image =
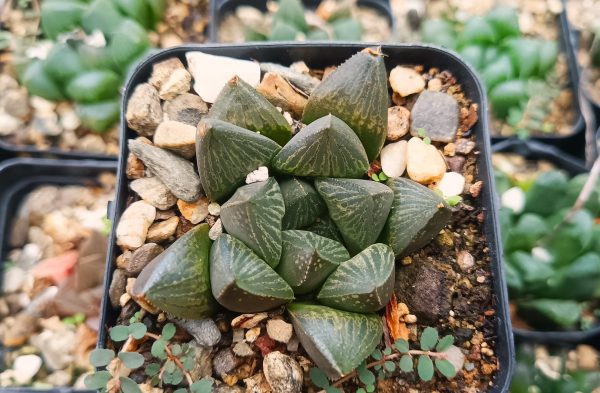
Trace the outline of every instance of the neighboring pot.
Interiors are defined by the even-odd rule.
[[[247,5],[257,8],[263,12],[267,12],[267,0],[212,0],[210,9],[209,42],[221,42],[218,33],[220,24],[226,14],[234,12],[237,7]],[[394,23],[394,19],[389,0],[357,0],[357,5],[363,7],[374,9],[384,16],[388,21],[390,27],[393,33]],[[321,0],[303,0],[302,2],[306,8],[313,9],[317,8]]]
[[[544,160],[567,172],[571,177],[588,171],[585,167],[582,161],[565,154],[557,148],[533,141],[517,141],[509,140],[494,145],[492,149],[494,153],[514,153],[524,157],[529,160]],[[551,344],[581,343],[589,341],[594,338],[600,339],[600,323],[594,327],[585,331],[544,331],[528,330],[517,328],[513,328],[515,339],[519,340]]]
[[[118,157],[110,155],[94,153],[89,153],[75,150],[71,151],[62,149],[55,147],[50,147],[47,149],[40,149],[33,145],[18,145],[10,143],[0,139],[0,158],[1,160],[3,155],[26,155],[34,157],[43,158],[75,159],[82,160],[114,160]]]
[[[67,160],[55,160],[32,158],[18,158],[5,161],[0,164],[0,274],[4,273],[2,264],[5,260],[9,251],[8,238],[13,217],[27,194],[40,186],[47,185],[89,185],[96,184],[98,175],[106,171],[114,172],[116,168],[116,162],[87,160],[83,161]],[[28,387],[11,387],[0,389],[4,393],[28,393],[32,392],[45,393],[74,393],[93,392],[89,390],[60,387],[43,389]],[[0,370],[2,366],[2,361],[4,354],[4,348],[0,345]],[[2,281],[0,279],[0,293],[2,290],[1,285]]]

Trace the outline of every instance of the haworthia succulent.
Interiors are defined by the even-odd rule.
[[[325,306],[300,303],[293,303],[288,306],[288,312],[296,333],[302,345],[316,365],[321,369],[332,379],[337,379],[355,369],[363,360],[369,356],[380,342],[383,331],[379,317],[375,314],[361,314],[338,310]]]
[[[251,86],[240,78],[235,76],[224,86],[210,110],[209,117],[225,121],[249,130],[257,132],[271,139],[283,147],[292,137],[291,127],[282,114],[265,98],[260,94]]]
[[[326,211],[326,205],[310,182],[296,178],[290,178],[280,182],[280,187],[285,206],[285,214],[283,218],[283,229],[298,229],[314,223],[318,217]]]
[[[244,243],[271,266],[276,267],[280,260],[282,245],[282,233],[281,224],[285,209],[283,199],[278,184],[274,178],[270,178],[266,181],[259,182],[240,187],[235,193],[221,208],[221,220],[226,231]]]
[[[210,254],[210,275],[213,295],[221,305],[230,310],[244,313],[265,311],[289,302],[294,298],[292,289],[267,263],[262,260],[239,240],[227,234],[221,234],[213,244]]]
[[[243,184],[247,174],[255,170],[260,166],[267,165],[280,149],[278,144],[266,137],[240,127],[218,120],[205,118],[199,123],[197,137],[197,159],[200,178],[205,191],[210,200],[216,201],[221,200],[232,194],[236,188]]]
[[[379,49],[368,48],[356,54],[342,64],[316,87],[309,98],[303,114],[303,122],[308,124],[325,115],[331,114],[343,120],[359,137],[366,151],[370,161],[376,158],[384,144],[387,130],[387,118],[388,98],[387,75],[382,54]]]
[[[215,304],[211,294],[211,288],[209,278],[209,254],[211,242],[208,236],[209,228],[208,224],[201,224],[189,231],[153,260],[144,268],[136,280],[133,290],[133,295],[139,302],[148,304],[154,308],[158,308],[177,317],[189,319],[198,319],[210,316],[214,309]]]
[[[348,179],[316,179],[315,187],[327,205],[330,216],[340,231],[350,252],[356,254],[376,241],[388,217],[394,196],[392,190],[384,184],[368,180]]]
[[[393,252],[389,246],[379,243],[370,246],[353,258],[342,263],[326,280],[317,297],[321,303],[335,308],[353,312],[374,312],[384,307],[389,301],[393,293],[395,272],[395,260]]]
[[[328,215],[323,215],[316,220],[315,223],[304,228],[303,229],[314,233],[327,238],[343,243],[343,238],[340,232],[334,223]]]
[[[360,177],[369,167],[368,158],[360,141],[351,129],[340,119],[331,115],[326,115],[305,127],[292,138],[275,157],[273,161],[274,168],[281,172],[298,176],[350,177]]]
[[[338,266],[342,262],[348,260],[350,256],[342,244],[332,240],[307,231],[297,230],[283,231],[282,250],[281,259],[276,271],[292,288],[296,294],[305,294],[316,290],[323,282]]]
[[[382,234],[382,242],[386,243],[392,247],[396,256],[406,255],[418,250],[431,241],[448,222],[451,216],[451,211],[441,196],[428,188],[413,181],[403,178],[389,179],[386,184],[394,191],[394,198],[389,216]]]

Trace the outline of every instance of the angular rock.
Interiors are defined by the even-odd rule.
[[[245,182],[246,184],[250,184],[254,183],[268,180],[269,176],[269,172],[267,167],[265,166],[260,166],[257,170],[250,172],[246,177]]]
[[[211,228],[209,232],[209,238],[214,241],[215,240],[223,233],[223,227],[221,219],[218,219],[215,223]]]
[[[260,67],[257,62],[207,54],[199,51],[186,52],[186,57],[188,65],[188,69],[194,79],[194,83],[193,87],[197,94],[207,103],[214,103],[219,93],[228,81],[235,76],[237,76],[253,87],[257,86],[260,81]]]
[[[455,156],[451,157],[445,157],[446,162],[450,171],[460,173],[462,173],[466,159],[464,156]]]
[[[17,131],[22,125],[23,127],[23,122],[18,118],[6,113],[0,113],[0,136],[5,136],[10,135]]]
[[[446,171],[446,163],[442,154],[433,144],[426,144],[423,140],[418,137],[413,137],[408,141],[407,148],[407,160],[406,169],[409,177],[413,180],[425,185],[437,182],[442,179]]]
[[[195,156],[196,130],[196,127],[183,123],[172,120],[168,120],[159,124],[155,132],[153,141],[156,146],[170,150],[180,155],[185,158],[190,159]]]
[[[129,153],[127,158],[126,175],[128,179],[137,179],[145,177],[145,167],[142,161],[138,158],[132,153]]]
[[[189,72],[184,69],[177,69],[170,75],[168,79],[164,82],[159,90],[159,95],[160,99],[165,100],[170,100],[174,98],[178,95],[183,94],[189,92],[191,85],[191,76]]]
[[[194,169],[194,165],[189,161],[175,154],[153,146],[151,146],[136,140],[129,140],[128,144],[130,149],[169,189],[176,197],[187,202],[192,202],[197,200],[202,194],[202,187],[198,176]]]
[[[152,72],[148,82],[158,90],[160,90],[163,84],[167,82],[175,71],[180,70],[186,70],[184,65],[179,58],[174,57],[152,64]]]
[[[199,96],[189,93],[184,93],[169,101],[165,101],[163,105],[163,111],[167,116],[169,120],[177,121],[191,126],[196,127],[204,115],[208,114],[208,106]]]
[[[277,143],[266,137],[240,127],[216,119],[204,118],[198,126],[197,151],[198,169],[206,194],[211,201],[219,201],[231,195],[244,181],[247,175],[259,167],[268,165],[281,148]]]
[[[440,190],[445,198],[453,196],[461,195],[464,191],[465,183],[465,179],[463,175],[459,173],[453,172],[446,172],[442,178],[437,184],[437,189]]]
[[[147,234],[148,229],[155,219],[156,213],[156,208],[144,201],[137,201],[128,206],[121,216],[116,230],[117,244],[123,248],[128,249],[134,249],[138,248],[144,244]]]
[[[174,206],[177,201],[177,199],[165,185],[165,184],[156,177],[142,177],[131,182],[130,185],[131,190],[135,192],[145,201],[160,210],[166,210]]]
[[[407,67],[397,66],[390,71],[389,81],[393,91],[397,93],[402,97],[403,97],[422,92],[425,87],[425,81],[422,76],[413,69]]]
[[[192,380],[196,381],[208,377],[212,377],[213,351],[211,347],[202,346],[192,342],[191,344],[195,350],[195,361],[194,368],[190,372]]]
[[[459,123],[459,108],[456,99],[448,94],[440,92],[425,91],[420,94],[411,111],[411,135],[417,136],[420,129],[424,130],[425,135],[433,141],[449,143],[455,139]]]
[[[269,72],[264,75],[261,84],[257,87],[257,91],[261,94],[273,105],[280,108],[285,111],[289,112],[296,118],[300,118],[307,103],[307,98],[292,87],[288,81],[278,74]]]
[[[278,351],[273,351],[266,355],[263,361],[263,371],[265,378],[270,386],[273,393],[301,393],[303,384],[303,372],[301,367],[294,359],[289,356],[285,355]]]
[[[174,320],[176,324],[188,332],[194,339],[197,344],[206,347],[212,347],[218,344],[221,338],[221,332],[213,319],[209,318],[197,320],[177,319]]]
[[[137,85],[127,104],[126,117],[128,126],[143,136],[152,136],[156,128],[162,120],[162,111],[157,90],[151,84],[145,83]]]
[[[390,178],[399,177],[403,175],[407,164],[407,141],[403,140],[398,142],[387,144],[382,150],[380,156],[381,167],[383,172]]]
[[[299,229],[314,223],[318,217],[326,212],[326,205],[317,192],[311,183],[296,177],[280,181],[280,188],[284,200],[285,212],[282,223],[283,229]]]
[[[407,134],[410,128],[410,111],[404,107],[400,106],[395,106],[388,108],[388,121],[386,141],[397,141],[402,137]]]
[[[244,341],[238,341],[233,348],[233,351],[237,356],[246,357],[254,355],[254,352],[250,346]]]
[[[175,234],[179,221],[179,217],[170,217],[163,221],[156,222],[150,227],[148,231],[146,240],[150,242],[156,243],[160,243],[169,240]]]
[[[164,248],[154,243],[147,243],[142,246],[134,251],[131,256],[129,260],[126,268],[126,272],[130,275],[136,275],[140,273],[155,257],[161,254],[164,250]]]
[[[118,307],[120,298],[126,291],[127,275],[123,269],[116,269],[113,273],[112,278],[109,289],[109,298],[113,307]]]
[[[455,141],[455,151],[460,154],[467,155],[474,149],[476,145],[474,141],[465,138],[461,138]]]
[[[417,258],[410,264],[405,266],[399,265],[397,269],[395,291],[398,302],[402,302],[407,305],[411,313],[417,316],[419,322],[426,325],[433,325],[437,324],[439,319],[443,318],[447,318],[448,314],[451,309],[451,298],[452,294],[451,285],[451,281],[443,270],[433,265],[427,260]]]
[[[201,197],[196,201],[189,203],[182,200],[177,200],[177,205],[180,211],[185,218],[193,224],[197,224],[205,220],[208,215],[208,207],[209,203],[207,197]]]
[[[222,376],[229,373],[236,367],[240,364],[242,360],[234,355],[231,349],[227,348],[218,351],[213,360],[213,368],[215,375]]]
[[[290,340],[292,336],[293,332],[293,326],[283,320],[279,319],[272,319],[267,322],[266,328],[267,333],[273,340],[287,344]]]
[[[279,64],[273,63],[261,62],[260,65],[261,71],[266,74],[270,73],[274,73],[279,75],[306,94],[308,96],[320,82],[318,79],[300,72],[296,71],[292,68],[283,66]]]

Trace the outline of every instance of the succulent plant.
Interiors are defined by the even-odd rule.
[[[367,49],[349,59],[316,88],[309,100],[304,116],[309,123],[286,143],[289,128],[280,121],[279,113],[267,100],[257,99],[252,87],[234,78],[224,87],[208,116],[199,122],[197,137],[197,162],[201,181],[208,200],[222,202],[220,216],[224,231],[210,246],[205,228],[195,229],[178,240],[146,267],[137,280],[134,294],[141,304],[159,308],[177,317],[207,315],[213,301],[232,311],[242,313],[265,311],[285,305],[302,345],[317,364],[333,379],[356,368],[381,341],[382,327],[376,312],[385,307],[394,292],[395,258],[424,246],[450,219],[450,209],[439,195],[424,186],[407,179],[391,179],[384,183],[372,181],[366,175],[370,161],[378,156],[386,135],[388,96],[386,74],[379,49]],[[244,185],[245,176],[261,165],[270,169],[270,178]],[[175,259],[182,270],[177,275],[171,272]],[[174,289],[172,299],[165,289],[169,282]],[[302,296],[306,303],[294,302],[296,296]],[[241,108],[252,108],[240,114]]]
[[[64,0],[57,0],[41,3],[41,27],[45,37],[55,41],[46,59],[42,60],[36,59],[30,62],[23,70],[20,76],[23,84],[31,94],[53,101],[73,100],[76,104],[76,110],[84,126],[95,132],[103,132],[117,123],[120,111],[119,89],[131,65],[149,49],[150,44],[146,29],[152,29],[162,15],[165,4],[164,0],[93,0],[88,3]],[[78,28],[89,34],[101,33],[106,41],[105,45],[91,44],[89,40],[76,38],[72,36],[67,40],[58,40],[59,36],[69,34]]]

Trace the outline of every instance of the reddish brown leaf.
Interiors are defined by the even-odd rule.
[[[389,331],[391,338],[394,342],[399,339],[408,340],[409,336],[409,331],[404,322],[401,322],[401,318],[406,314],[406,306],[402,307],[398,304],[395,294],[393,294],[391,299],[386,308],[386,320]]]

